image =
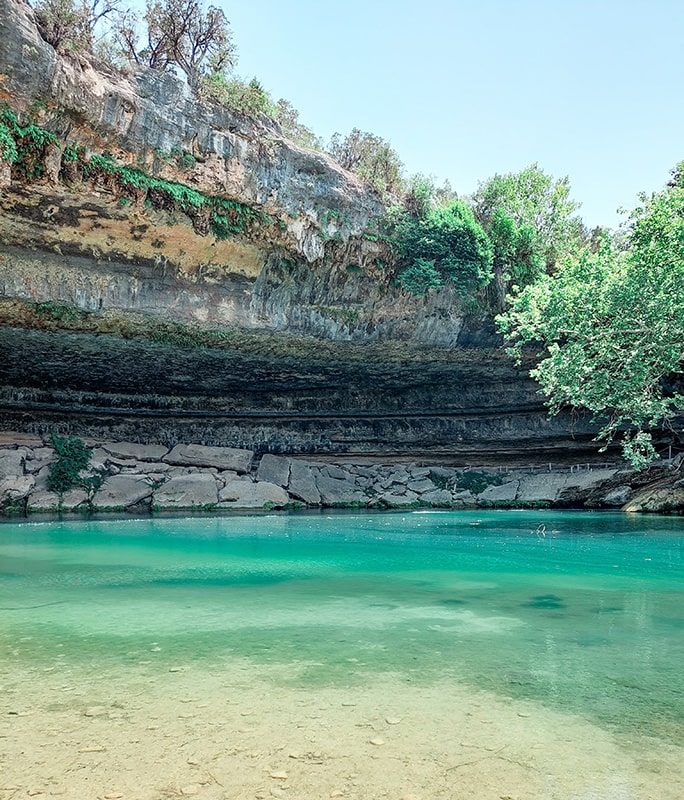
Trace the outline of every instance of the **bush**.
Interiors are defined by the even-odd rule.
[[[456,200],[446,207],[429,209],[424,216],[416,218],[401,210],[390,222],[391,238],[399,252],[400,262],[404,269],[399,276],[400,283],[411,291],[422,294],[432,288],[438,288],[447,280],[451,281],[460,295],[471,294],[488,284],[491,279],[492,253],[491,243],[469,208],[463,201]]]
[[[51,464],[47,482],[47,487],[49,491],[55,492],[61,495],[76,485],[81,484],[80,472],[87,467],[91,457],[91,451],[81,439],[73,436],[61,437],[53,433],[51,438],[57,459]]]

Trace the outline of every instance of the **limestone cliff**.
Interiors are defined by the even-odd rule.
[[[365,340],[389,337],[447,346],[457,343],[464,317],[449,291],[426,302],[392,289],[384,249],[372,232],[383,210],[379,197],[323,153],[304,150],[285,139],[274,122],[245,118],[215,104],[196,102],[185,84],[172,75],[141,69],[127,78],[84,54],[59,54],[39,36],[31,8],[22,0],[0,0],[0,99],[58,136],[46,156],[43,177],[28,188],[15,179],[3,192],[0,225],[4,254],[1,290],[7,295],[69,303],[88,310],[116,309],[168,316],[178,320],[306,332],[338,339]],[[70,180],[64,159],[65,148],[109,156],[114,164],[134,166],[153,176],[176,182],[205,194],[235,200],[260,213],[262,222],[224,242],[202,230],[201,223],[141,197],[120,197],[106,181]]]
[[[595,427],[581,416],[560,415],[549,421],[535,383],[506,357],[488,319],[465,313],[462,300],[448,288],[424,300],[393,287],[387,254],[374,232],[384,207],[374,193],[322,153],[306,151],[289,142],[273,122],[245,118],[222,107],[198,103],[179,79],[147,70],[124,76],[82,54],[59,54],[39,37],[31,8],[22,0],[0,0],[0,96],[25,122],[30,118],[55,136],[41,154],[40,169],[27,180],[17,164],[0,189],[0,406],[2,427],[44,435],[51,430],[174,446],[179,441],[248,448],[259,453],[339,455],[472,463],[575,461],[598,457],[591,441]],[[220,237],[205,214],[206,206],[174,200],[168,186],[185,198],[201,195],[226,212]],[[197,325],[211,332],[199,341],[192,332]]]

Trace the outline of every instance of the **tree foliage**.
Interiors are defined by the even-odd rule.
[[[546,351],[533,373],[547,395],[552,413],[567,405],[586,408],[606,420],[598,438],[610,441],[622,430],[624,455],[639,469],[655,457],[649,430],[671,421],[684,407],[681,391],[684,354],[684,190],[681,177],[677,178],[662,192],[640,198],[643,204],[632,213],[622,250],[607,237],[595,252],[587,248],[580,257],[565,256],[554,275],[546,275],[514,296],[510,310],[498,318],[499,328],[511,342],[513,354],[520,358],[523,346],[531,341],[543,345]]]
[[[492,249],[488,238],[467,204],[459,199],[444,207],[428,207],[423,216],[415,217],[401,210],[397,210],[392,218],[392,238],[400,256],[400,264],[403,268],[399,276],[400,284],[413,293],[424,294],[431,290],[438,289],[447,281],[451,281],[460,295],[472,294],[487,284],[491,278]]]
[[[384,198],[398,198],[403,187],[402,169],[403,165],[398,155],[388,142],[376,135],[355,128],[343,138],[340,133],[335,133],[331,139],[328,150],[335,160],[345,169],[352,171],[370,185]]]
[[[205,12],[199,0],[148,0],[144,17],[146,36],[144,44],[138,38],[138,20],[135,14],[129,11],[124,14],[115,32],[117,42],[129,59],[135,63],[145,65],[162,72],[177,67],[183,72],[191,88],[198,89],[203,78],[214,73],[223,73],[233,65],[235,54],[231,31],[224,13],[220,8],[209,6]]]
[[[92,51],[95,43],[95,30],[101,21],[114,15],[118,12],[120,0],[74,0],[40,0],[34,8],[39,30],[43,38],[56,49],[75,51],[81,49]]]
[[[574,251],[582,240],[584,230],[580,218],[575,214],[579,205],[570,199],[570,187],[568,178],[554,179],[534,164],[517,173],[497,174],[480,185],[473,197],[475,215],[489,235],[493,247],[494,273],[492,304],[501,309],[505,295],[512,285],[522,287],[534,281],[545,271],[552,271],[558,259],[569,252]]]

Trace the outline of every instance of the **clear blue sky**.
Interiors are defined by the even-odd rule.
[[[606,0],[559,2],[552,0],[423,0],[419,2],[403,0],[259,0],[252,2],[213,0],[226,11],[238,50],[237,73],[248,78],[255,76],[276,98],[285,97],[299,110],[301,121],[327,140],[333,132],[348,133],[354,126],[389,139],[410,172],[420,172],[449,180],[460,195],[472,192],[480,181],[498,172],[516,171],[534,162],[556,177],[568,175],[586,224],[618,225],[617,207],[634,208],[638,192],[658,190],[666,183],[670,169],[684,157],[684,2],[680,0]]]

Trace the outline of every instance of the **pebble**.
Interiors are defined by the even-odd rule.
[[[530,717],[530,714],[525,712],[517,712],[517,714],[519,717],[526,718]]]
[[[172,673],[182,672],[182,668],[180,667],[170,667],[168,671]]]
[[[91,747],[86,747],[79,750],[79,753],[96,753],[105,751],[105,746],[89,746]]]
[[[43,790],[32,789],[27,791],[27,795],[30,796],[34,796],[41,795],[45,793]]]
[[[284,795],[285,793],[283,789],[279,787],[274,787],[270,789],[270,795],[276,797]]]
[[[333,798],[343,797],[344,796],[344,792],[340,790],[336,790],[332,792],[331,791],[330,797]]]
[[[401,718],[387,717],[385,721],[386,721],[387,724],[391,725],[395,725],[400,724],[402,720]]]
[[[107,711],[106,707],[102,706],[94,706],[87,708],[84,712],[84,716],[89,717],[97,717],[105,715]]]
[[[283,780],[287,780],[288,778],[288,773],[284,771],[275,771],[270,773],[270,777],[274,779]]]
[[[199,793],[201,787],[197,784],[191,784],[186,786],[182,787],[180,791],[183,796],[191,796],[195,795]]]
[[[117,792],[112,792],[114,793],[109,793],[104,795],[104,800],[119,800],[125,796],[121,793]]]
[[[370,743],[375,746],[381,746],[385,744],[385,740],[381,738],[374,738],[370,740]]]

